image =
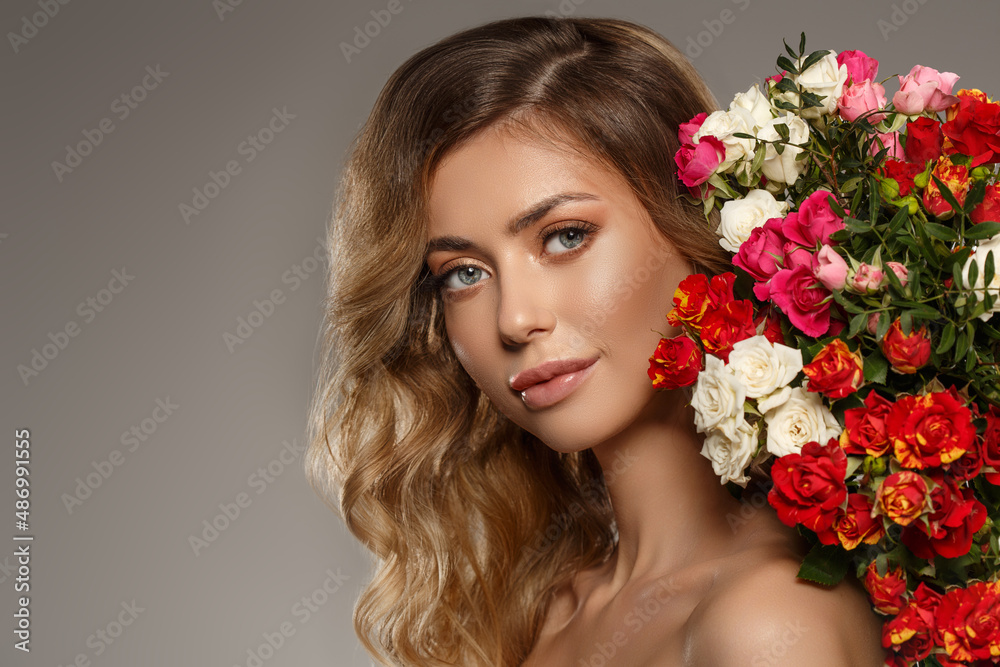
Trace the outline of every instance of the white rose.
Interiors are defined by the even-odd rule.
[[[789,207],[786,202],[778,202],[770,192],[762,189],[753,189],[742,199],[733,199],[725,201],[720,212],[721,218],[717,233],[720,237],[720,245],[727,250],[734,253],[738,252],[739,248],[749,237],[753,229],[763,226],[768,219],[776,217],[784,217]]]
[[[779,156],[773,144],[767,144],[763,163],[761,168],[763,173],[770,181],[792,185],[806,168],[806,161],[794,159],[804,150],[798,146],[784,145],[783,151]],[[789,130],[789,144],[804,144],[809,137],[809,128],[806,122],[794,114],[784,114],[771,120],[756,134],[760,140],[777,141],[782,139],[774,126],[780,124],[786,124]]]
[[[750,462],[756,450],[759,432],[759,424],[752,426],[744,419],[739,422],[735,430],[735,437],[731,438],[721,431],[712,429],[706,437],[700,453],[712,462],[713,471],[720,477],[720,483],[731,481],[741,486],[745,486],[749,479],[744,473]]]
[[[838,65],[837,54],[832,51],[804,71],[791,79],[805,92],[812,93],[822,98],[820,102],[821,106],[808,108],[801,111],[801,117],[814,119],[824,115],[829,115],[836,112],[848,75],[846,65]],[[803,60],[799,59],[796,63],[796,69],[801,66]],[[799,103],[795,99],[793,103]]]
[[[754,120],[754,130],[761,128],[772,118],[772,106],[767,95],[762,93],[756,84],[744,93],[737,93],[729,106],[731,111],[740,108],[748,111]]]
[[[981,320],[985,321],[991,318],[993,314],[1000,311],[1000,234],[989,239],[978,243],[973,253],[966,262],[962,270],[962,280],[966,289],[975,290],[977,298],[981,301],[987,292],[994,298],[994,303],[991,309],[979,316]],[[988,254],[993,254],[995,271],[989,286],[985,285],[985,264]],[[974,286],[969,283],[969,268],[974,261],[977,266],[977,278]]]
[[[691,404],[695,411],[695,422],[699,434],[714,429],[724,431],[728,437],[735,439],[738,420],[743,420],[745,396],[745,390],[725,363],[719,358],[709,354],[706,358],[705,369],[699,373],[692,397]]]
[[[791,387],[785,386],[757,400],[757,408],[760,413],[763,414],[785,403],[791,395]]]
[[[762,334],[735,343],[730,354],[729,367],[744,388],[747,397],[757,399],[768,396],[777,390],[787,386],[803,368],[802,354],[800,350],[780,344],[773,344]]]
[[[765,413],[764,418],[767,424],[767,450],[777,457],[800,452],[804,444],[814,440],[824,446],[829,440],[838,436],[842,429],[833,415],[825,406],[819,394],[798,387],[791,390],[791,395],[783,404]]]
[[[719,110],[710,113],[692,138],[693,143],[698,143],[701,137],[708,135],[715,137],[723,143],[726,151],[726,155],[715,171],[719,173],[725,172],[738,162],[744,161],[748,163],[752,160],[754,147],[753,140],[735,137],[735,133],[753,134],[754,126],[754,119],[747,110],[739,109],[729,111]]]
[[[838,65],[835,53],[831,51],[819,61],[797,75],[791,75],[791,79],[803,91],[820,97],[820,106],[803,109],[800,113],[803,118],[812,119],[820,119],[825,115],[830,115],[837,112],[838,104],[848,77],[847,65]],[[769,88],[773,98],[788,102],[796,106],[800,105],[800,94],[791,92],[781,91],[773,86]],[[796,68],[800,68],[803,60],[797,59]]]

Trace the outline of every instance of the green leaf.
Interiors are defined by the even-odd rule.
[[[797,577],[826,586],[833,586],[839,583],[847,573],[850,559],[850,555],[839,545],[815,545],[802,561]]]
[[[931,222],[926,222],[923,226],[928,235],[949,242],[957,241],[959,237],[955,230],[947,226]]]
[[[880,315],[876,330],[876,340],[882,341],[891,325],[891,319],[888,312],[883,311]]]
[[[1000,222],[990,221],[986,221],[967,227],[964,235],[967,240],[980,240],[990,238],[1000,233]]]
[[[779,56],[777,60],[777,66],[783,70],[787,70],[790,75],[797,75],[798,71],[791,60],[790,60],[784,56]]]
[[[805,48],[806,40],[804,31],[800,34],[799,53],[800,55],[805,52]]]
[[[851,319],[848,334],[848,338],[853,338],[859,334],[866,326],[868,318],[868,314],[864,313],[861,313],[856,315]]]
[[[815,51],[809,55],[802,64],[801,69],[802,72],[806,71],[807,69],[821,60],[829,53],[829,50]]]
[[[852,217],[848,217],[843,220],[846,229],[850,232],[860,234],[870,232],[872,228],[870,222],[860,220]]]
[[[990,286],[995,275],[994,252],[990,250],[987,254],[984,264],[984,274],[983,278],[984,282],[984,286]]]
[[[905,207],[900,208],[890,221],[887,234],[892,235],[896,234],[903,225],[904,223],[908,221],[909,217],[907,208]]]
[[[862,313],[865,311],[840,290],[833,290],[832,293],[833,299],[850,313],[855,314]]]
[[[864,380],[868,383],[885,384],[889,365],[889,363],[879,350],[865,356],[863,366]]]
[[[956,338],[956,328],[954,323],[949,322],[944,328],[942,332],[938,347],[936,349],[937,354],[943,354],[948,351],[955,342]]]
[[[963,209],[967,215],[985,198],[986,180],[974,180],[966,196],[965,203]]]

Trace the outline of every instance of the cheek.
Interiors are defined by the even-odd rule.
[[[476,384],[492,399],[499,398],[500,392],[508,388],[500,385],[500,381],[503,371],[502,361],[495,340],[495,321],[488,318],[489,313],[473,300],[470,302],[451,305],[445,307],[445,332],[459,362]]]

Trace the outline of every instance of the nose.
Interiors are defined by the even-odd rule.
[[[516,346],[525,344],[534,338],[551,332],[556,323],[556,318],[548,303],[552,296],[541,281],[536,280],[528,273],[510,274],[500,281],[497,321],[499,334],[503,343],[507,346]]]

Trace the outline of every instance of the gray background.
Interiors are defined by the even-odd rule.
[[[326,3],[315,0],[244,0],[220,16],[212,2],[76,1],[65,5],[14,52],[9,35],[0,48],[3,88],[3,219],[0,226],[2,440],[0,586],[3,665],[69,665],[81,654],[94,665],[247,665],[267,634],[294,628],[263,665],[370,665],[353,633],[350,611],[371,567],[365,553],[306,484],[296,445],[302,447],[320,319],[323,267],[312,264],[348,144],[392,70],[419,49],[462,28],[507,16],[547,13],[621,17],[649,25],[687,51],[721,102],[772,73],[783,38],[794,45],[807,30],[807,48],[860,49],[881,60],[880,78],[921,64],[961,74],[960,85],[1000,95],[997,37],[1000,5],[994,1],[818,2],[759,0],[684,2],[545,0],[501,3],[409,0],[348,63],[342,50],[388,1]],[[32,653],[13,649],[14,574],[14,430],[31,429]],[[188,225],[178,209],[232,159],[240,170]],[[57,176],[52,166],[107,118],[115,126],[72,171]],[[20,32],[40,9],[39,0],[4,0],[0,15],[3,33]],[[276,289],[283,300],[239,345],[228,346],[224,338]],[[251,162],[240,143],[267,126],[275,108],[295,116]],[[240,497],[251,502],[196,556],[190,540]],[[117,99],[142,82],[148,66],[168,73],[124,119]],[[109,646],[94,633],[109,627],[132,600],[143,610]],[[101,466],[112,473],[70,512],[64,499]],[[17,366],[30,366],[34,349],[53,357],[38,374],[23,382]],[[131,452],[121,439],[133,426],[150,434]],[[117,294],[106,291],[116,269],[134,276]],[[160,423],[152,421],[158,398],[179,406]],[[323,601],[306,617],[297,605],[304,596]],[[68,327],[78,334],[42,349]],[[299,284],[286,273],[297,265],[305,270]],[[103,299],[100,313],[86,306],[87,298]],[[118,449],[120,465],[105,463]]]

